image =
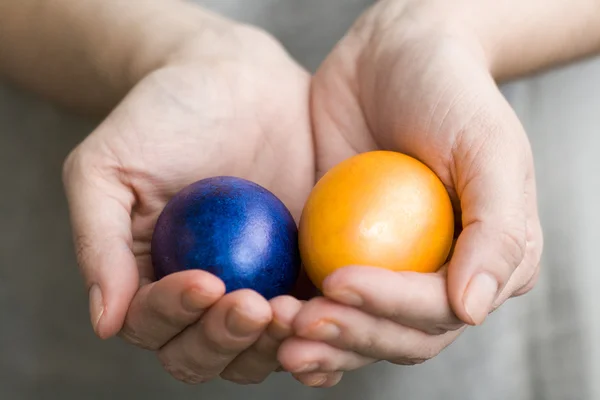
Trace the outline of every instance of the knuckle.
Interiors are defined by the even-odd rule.
[[[520,229],[514,229],[499,232],[499,240],[503,248],[507,250],[506,256],[511,264],[516,268],[525,258],[527,244],[525,232]]]
[[[394,323],[388,320],[382,320],[372,326],[371,328],[359,335],[354,335],[348,334],[344,337],[344,341],[350,349],[354,350],[360,353],[378,358],[386,358],[385,355],[391,355],[390,358],[394,358],[404,353],[404,349],[402,344],[402,340],[398,340],[398,336],[392,333]]]
[[[164,370],[177,380],[187,384],[194,385],[209,382],[216,377],[199,373],[179,363],[173,362],[170,358],[163,355],[159,354],[159,360]]]
[[[522,282],[516,289],[512,297],[517,297],[529,293],[537,284],[539,280],[541,272],[542,240],[541,234],[534,238],[528,242],[527,251],[524,261],[519,268],[523,277]]]
[[[93,242],[89,236],[85,234],[78,234],[75,238],[75,253],[78,264],[81,268],[87,265],[95,258],[94,253],[94,246]]]
[[[112,246],[122,246],[123,239],[116,235],[104,234],[104,237],[100,238],[95,231],[90,230],[85,232],[75,232],[74,237],[74,250],[77,264],[80,269],[84,271],[84,276],[95,271],[102,263],[103,258],[106,256],[104,249],[108,249],[115,248]]]
[[[351,348],[358,349],[368,354],[372,353],[374,349],[381,347],[380,343],[382,338],[378,337],[370,332],[366,335],[362,335],[359,337],[350,337],[348,340]]]
[[[120,332],[118,336],[126,342],[137,347],[147,350],[156,350],[160,347],[159,344],[151,340],[144,338],[140,335],[135,330],[128,326],[124,326]]]
[[[164,302],[161,297],[154,295],[154,294],[151,288],[148,297],[148,304],[147,308],[149,317],[169,327],[178,327],[187,325],[185,317],[179,309],[174,311],[169,308],[169,304]]]
[[[335,271],[331,274],[326,282],[328,289],[333,290],[340,288],[345,288],[352,285],[355,281],[360,272],[360,267],[352,266],[349,266],[342,268]]]
[[[408,343],[396,346],[398,349],[396,356],[391,359],[390,362],[400,365],[416,365],[421,364],[437,356],[442,350],[438,344],[440,339],[425,339],[421,344],[413,342],[410,344]]]
[[[233,340],[227,335],[221,332],[217,332],[211,329],[205,329],[204,334],[204,339],[206,347],[210,348],[213,352],[220,356],[227,357],[239,353],[240,344]]]

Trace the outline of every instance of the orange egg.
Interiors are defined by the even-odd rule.
[[[454,216],[450,198],[440,179],[423,163],[409,156],[389,151],[374,151],[357,155],[342,162],[326,173],[315,186],[306,203],[301,218],[299,229],[299,246],[304,267],[311,281],[319,288],[326,277],[339,268],[351,265],[359,265],[379,267],[397,271],[435,272],[443,265],[452,247],[454,228]]]

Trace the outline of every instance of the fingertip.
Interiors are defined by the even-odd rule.
[[[105,340],[112,338],[118,334],[123,326],[126,312],[110,313],[111,308],[108,306],[103,306],[103,308],[100,312],[100,314],[92,313],[91,315],[93,328],[95,333],[100,339]]]
[[[511,261],[503,258],[494,245],[489,245],[495,241],[475,225],[471,225],[464,230],[457,243],[454,255],[449,264],[447,275],[447,289],[450,303],[456,316],[466,324],[473,326],[481,325],[485,320],[490,312],[505,283],[510,277],[518,264],[517,260]]]
[[[89,290],[89,307],[90,321],[96,335],[103,339],[104,334],[101,330],[101,322],[105,307],[102,292],[98,284],[93,284]]]
[[[360,355],[351,351],[343,350],[320,341],[313,341],[296,337],[292,337],[284,341],[280,347],[277,356],[279,362],[284,369],[293,374],[304,374],[316,372],[334,373],[340,371],[354,370],[374,362],[374,360]]]
[[[316,369],[316,367],[309,362],[312,355],[312,348],[311,343],[314,343],[318,345],[318,343],[295,337],[291,337],[283,342],[278,349],[277,358],[284,370],[289,372],[298,374],[303,373],[304,370],[309,369]]]
[[[330,388],[335,386],[340,383],[343,377],[343,372],[333,372],[335,373],[330,373],[329,372],[327,380],[319,387],[326,388]]]
[[[204,271],[195,270],[180,272],[163,278],[163,280],[171,279],[171,282],[164,282],[165,285],[169,284],[176,290],[181,291],[181,304],[184,309],[190,312],[195,313],[202,311],[209,307],[225,295],[225,284],[217,277]]]
[[[226,289],[225,284],[219,277],[208,272],[200,270],[188,271],[191,275],[189,276],[182,277],[187,280],[189,286],[194,286],[200,288],[217,296],[222,297],[226,293]]]
[[[378,293],[381,289],[373,283],[378,282],[386,282],[398,280],[399,275],[395,272],[383,268],[367,266],[349,266],[336,271],[323,281],[323,294],[328,298],[345,305],[361,308],[365,305],[365,297],[369,297],[373,293]]]
[[[136,269],[125,268],[117,274],[112,274],[111,271],[101,270],[96,274],[97,278],[97,283],[92,283],[88,290],[89,312],[92,326],[96,335],[101,339],[108,339],[118,334],[123,327],[128,310],[135,295],[140,287]]]
[[[103,316],[98,320],[94,329],[96,336],[102,340],[107,340],[117,335],[120,331],[123,324],[120,324],[115,320],[108,319]]]
[[[213,305],[202,319],[204,328],[214,341],[222,340],[223,335],[234,338],[254,341],[267,327],[272,319],[272,311],[269,302],[259,294],[251,290],[245,289],[241,289],[226,294]]]
[[[296,380],[306,386],[318,388],[330,388],[338,384],[341,380],[343,376],[342,372],[327,373],[323,373],[315,372],[317,373],[295,374],[292,375]]]
[[[273,312],[273,322],[285,330],[291,330],[293,321],[301,309],[303,304],[298,300],[291,296],[278,296],[270,300],[270,304]]]
[[[133,294],[122,299],[116,299],[112,303],[108,300],[99,314],[95,313],[91,315],[93,325],[96,320],[94,327],[95,334],[101,339],[105,340],[109,339],[117,335],[121,330],[123,328],[129,305],[133,296]]]
[[[352,284],[357,273],[360,273],[361,269],[363,271],[371,269],[375,269],[375,267],[349,265],[345,267],[338,269],[334,271],[323,280],[322,287],[323,293],[326,294],[329,292],[337,290],[342,289]],[[377,270],[374,272],[377,273]]]
[[[246,315],[251,316],[256,321],[262,323],[267,324],[273,319],[273,313],[269,302],[265,298],[255,291],[247,289],[240,289],[225,296],[224,298],[228,297],[231,301],[229,308],[238,310]]]
[[[309,387],[320,388],[329,388],[334,386],[338,384],[341,380],[343,373],[339,372],[331,373],[324,373],[314,372],[316,373],[297,374],[293,374],[293,376],[296,380],[304,385]]]
[[[470,320],[472,325],[481,325],[485,320],[492,309],[492,307],[500,291],[497,278],[491,274],[483,271],[474,276],[470,281],[463,296],[462,303],[462,307],[466,315]]]
[[[269,303],[275,308],[288,311],[297,310],[302,306],[302,302],[294,297],[289,295],[283,295],[272,298]]]
[[[90,317],[94,331],[99,338],[105,340],[113,337],[119,333],[123,327],[128,310],[133,299],[139,287],[137,271],[135,268],[123,268],[119,274],[113,274],[109,271],[105,269],[98,272],[98,283],[92,284],[89,290],[89,299]]]
[[[273,315],[272,320],[267,329],[267,334],[276,341],[281,341],[293,335],[293,322],[302,307],[302,303],[298,300],[290,296],[280,296],[270,300]]]
[[[207,289],[202,287],[193,286],[183,291],[181,295],[181,305],[183,309],[191,313],[197,313],[203,311],[222,297],[224,292]]]

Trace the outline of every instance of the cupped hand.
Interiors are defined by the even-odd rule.
[[[64,165],[64,181],[70,209],[78,260],[89,290],[91,319],[95,332],[103,339],[117,334],[135,345],[156,351],[165,368],[175,377],[189,383],[203,382],[219,376],[240,383],[260,382],[280,365],[275,357],[279,343],[291,334],[291,321],[300,308],[300,302],[292,297],[280,297],[269,302],[253,291],[243,290],[226,295],[223,282],[203,271],[188,271],[171,275],[155,283],[150,256],[150,243],[155,221],[169,199],[180,189],[201,178],[219,175],[233,175],[254,181],[272,190],[298,218],[304,201],[314,182],[313,144],[308,109],[310,76],[291,59],[275,40],[255,29],[235,26],[225,34],[209,35],[209,40],[192,40],[171,57],[170,61],[142,79],[99,127],[71,153]]]
[[[457,338],[467,325],[480,325],[488,314],[508,299],[528,292],[536,283],[542,246],[542,233],[538,217],[534,170],[528,137],[515,114],[499,90],[488,66],[488,55],[446,2],[388,0],[379,2],[365,13],[337,46],[316,74],[312,86],[312,114],[316,145],[316,163],[320,175],[341,161],[358,153],[380,149],[393,150],[413,156],[426,164],[441,178],[452,198],[458,224],[455,247],[448,264],[435,274],[386,271],[372,266],[349,266],[331,275],[323,284],[324,297],[312,299],[300,311],[294,322],[295,337],[286,340],[279,351],[279,359],[287,370],[297,374],[351,370],[381,360],[399,364],[415,364],[434,357]]]

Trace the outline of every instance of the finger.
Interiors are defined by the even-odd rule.
[[[294,375],[294,378],[304,385],[311,387],[329,388],[334,386],[338,384],[341,380],[343,376],[343,372],[334,372],[330,373],[311,373]]]
[[[268,376],[280,366],[277,356],[277,352],[282,342],[293,334],[292,325],[293,320],[301,308],[303,303],[290,296],[281,296],[273,299],[270,302],[273,314],[273,318],[267,329],[253,345],[242,353],[226,367],[221,376],[224,379],[240,384],[255,384],[260,383],[265,380]]]
[[[203,313],[225,294],[225,286],[222,281],[213,275],[199,270],[190,270],[169,275],[158,281],[144,286],[139,290],[132,302],[126,317],[123,329],[120,334],[125,340],[140,347],[153,350],[160,348],[168,341],[199,319]]]
[[[529,170],[532,175],[527,183],[526,197],[527,205],[527,235],[525,257],[522,262],[513,274],[494,304],[494,309],[498,307],[508,299],[522,295],[530,291],[535,285],[539,277],[540,269],[540,261],[543,248],[543,234],[541,224],[538,215],[537,196],[534,178],[533,177],[533,169]]]
[[[453,155],[455,166],[455,181],[462,209],[463,230],[459,236],[448,270],[448,291],[451,305],[459,318],[468,324],[477,325],[484,321],[501,291],[525,256],[526,238],[526,218],[525,185],[530,156],[529,147],[526,136],[518,120],[500,93],[495,88],[493,97],[483,100],[488,106],[479,110],[463,130],[456,143]]]
[[[96,334],[102,338],[108,338],[118,333],[122,326],[129,305],[138,288],[139,278],[135,259],[131,249],[132,243],[130,214],[134,201],[133,193],[112,172],[111,166],[103,166],[89,155],[83,155],[80,149],[70,155],[64,165],[63,180],[69,207],[77,259],[89,292],[90,312],[91,321]]]
[[[447,284],[444,274],[429,274],[406,272],[395,272],[380,268],[372,267],[347,267],[338,270],[328,277],[323,284],[323,292],[326,297],[340,303],[358,308],[369,314],[379,317],[388,319],[402,325],[424,331],[431,334],[439,334],[460,328],[463,324],[454,313],[449,303],[447,295]]]
[[[508,296],[505,298],[514,297],[518,297],[524,295],[533,290],[539,279],[540,275],[541,264],[538,264],[535,268],[534,274],[526,282],[521,288],[513,292],[512,296]],[[497,301],[495,306],[497,309],[502,302]],[[501,294],[500,298],[501,300],[503,296]]]
[[[334,373],[342,371],[352,371],[373,363],[376,360],[362,356],[351,351],[346,351],[332,346],[324,342],[307,340],[302,338],[293,337],[284,341],[279,350],[278,354],[278,358],[285,370],[290,372],[296,376],[315,373]]]
[[[403,326],[389,320],[375,317],[355,308],[342,305],[323,298],[315,298],[305,305],[294,321],[294,329],[298,337],[314,341],[321,341],[342,350],[351,351],[368,358],[408,364],[418,364],[437,355],[461,333],[462,329],[439,335],[430,335],[415,329]]]
[[[206,382],[216,377],[242,352],[251,346],[259,337],[270,322],[272,317],[271,308],[268,302],[256,292],[248,290],[239,290],[226,295],[210,308],[198,323],[194,324],[164,346],[158,353],[159,358],[165,368],[169,372],[177,379],[192,384]]]

